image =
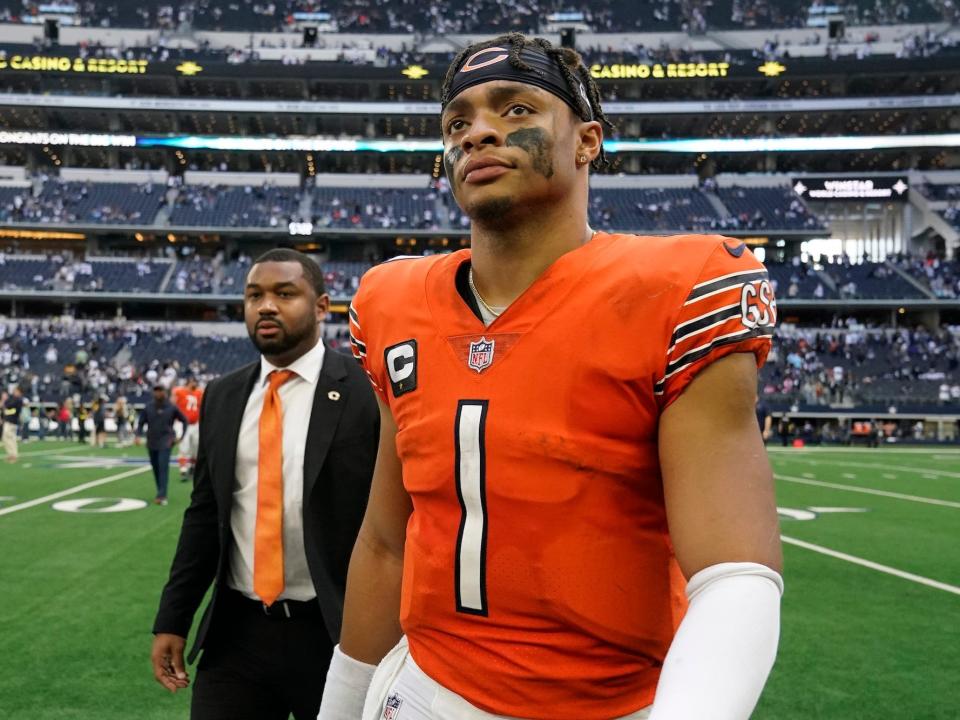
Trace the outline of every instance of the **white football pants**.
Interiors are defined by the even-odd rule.
[[[405,637],[384,659],[378,666],[370,686],[364,707],[363,720],[517,720],[512,718],[488,713],[474,706],[458,695],[448,690],[430,678],[418,667],[409,653]],[[649,716],[651,708],[646,708],[616,720],[643,720]]]

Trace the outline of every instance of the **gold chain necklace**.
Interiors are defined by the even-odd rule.
[[[505,309],[497,311],[485,301],[477,289],[474,282],[472,266],[471,266],[468,273],[468,283],[471,290],[476,298],[485,309],[495,318],[499,317]]]

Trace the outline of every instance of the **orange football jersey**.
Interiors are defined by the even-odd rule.
[[[674,558],[668,534],[657,448],[658,418],[702,367],[730,352],[753,352],[761,364],[768,351],[777,309],[764,268],[741,243],[714,236],[644,237],[598,233],[589,243],[562,256],[487,328],[458,293],[455,278],[471,252],[386,262],[366,273],[350,310],[354,352],[398,423],[397,448],[413,511],[407,527],[400,617],[414,659],[429,676],[486,712],[538,720],[608,720],[651,704],[663,660],[685,609],[684,580]]]
[[[195,424],[199,422],[200,414],[200,406],[203,394],[203,390],[199,388],[191,391],[185,386],[178,386],[173,389],[173,399],[175,404],[185,416],[191,425]]]

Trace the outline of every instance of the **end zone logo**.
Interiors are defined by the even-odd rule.
[[[760,326],[775,326],[777,314],[776,302],[768,280],[763,280],[758,283],[753,283],[744,285],[741,292],[741,323],[748,328],[754,329]]]

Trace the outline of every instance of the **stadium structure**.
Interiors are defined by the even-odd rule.
[[[446,252],[468,245],[470,226],[451,198],[442,170],[438,96],[446,63],[469,42],[511,29],[538,34],[581,51],[617,130],[606,139],[611,166],[591,179],[590,220],[594,228],[648,234],[707,232],[743,238],[770,270],[779,300],[778,343],[761,376],[761,396],[778,420],[783,440],[851,442],[851,428],[872,420],[889,441],[956,442],[960,408],[960,57],[952,4],[929,0],[890,2],[598,2],[573,12],[565,3],[535,0],[514,13],[493,2],[479,10],[460,3],[428,11],[400,2],[332,4],[301,0],[278,3],[95,2],[0,2],[0,307],[5,315],[0,353],[5,382],[29,385],[33,403],[56,403],[66,394],[142,397],[147,372],[169,366],[213,377],[254,357],[240,322],[240,295],[250,259],[269,247],[290,246],[312,253],[324,267],[333,300],[332,341],[345,345],[345,310],[365,268],[395,255]]]
[[[766,263],[779,300],[777,337],[760,379],[760,398],[773,420],[768,447],[779,515],[786,587],[777,660],[752,718],[874,720],[896,713],[912,719],[955,720],[960,641],[956,514],[960,508],[960,53],[956,0],[458,0],[434,4],[409,0],[0,0],[0,378],[6,391],[19,384],[33,409],[18,461],[0,469],[0,638],[0,719],[167,720],[190,717],[190,692],[165,693],[149,675],[150,627],[193,486],[172,481],[168,504],[156,504],[145,450],[129,446],[129,422],[102,447],[69,430],[94,427],[89,403],[107,397],[107,430],[120,397],[133,409],[149,401],[153,383],[175,384],[191,373],[203,382],[257,358],[241,321],[242,288],[253,257],[277,245],[301,248],[322,264],[333,301],[325,332],[331,344],[348,352],[347,308],[365,270],[395,255],[449,252],[469,245],[469,223],[453,202],[442,170],[438,93],[448,62],[469,43],[516,29],[577,48],[596,79],[614,130],[606,139],[610,166],[591,176],[590,221],[595,228],[653,235],[700,232],[740,237]]]

